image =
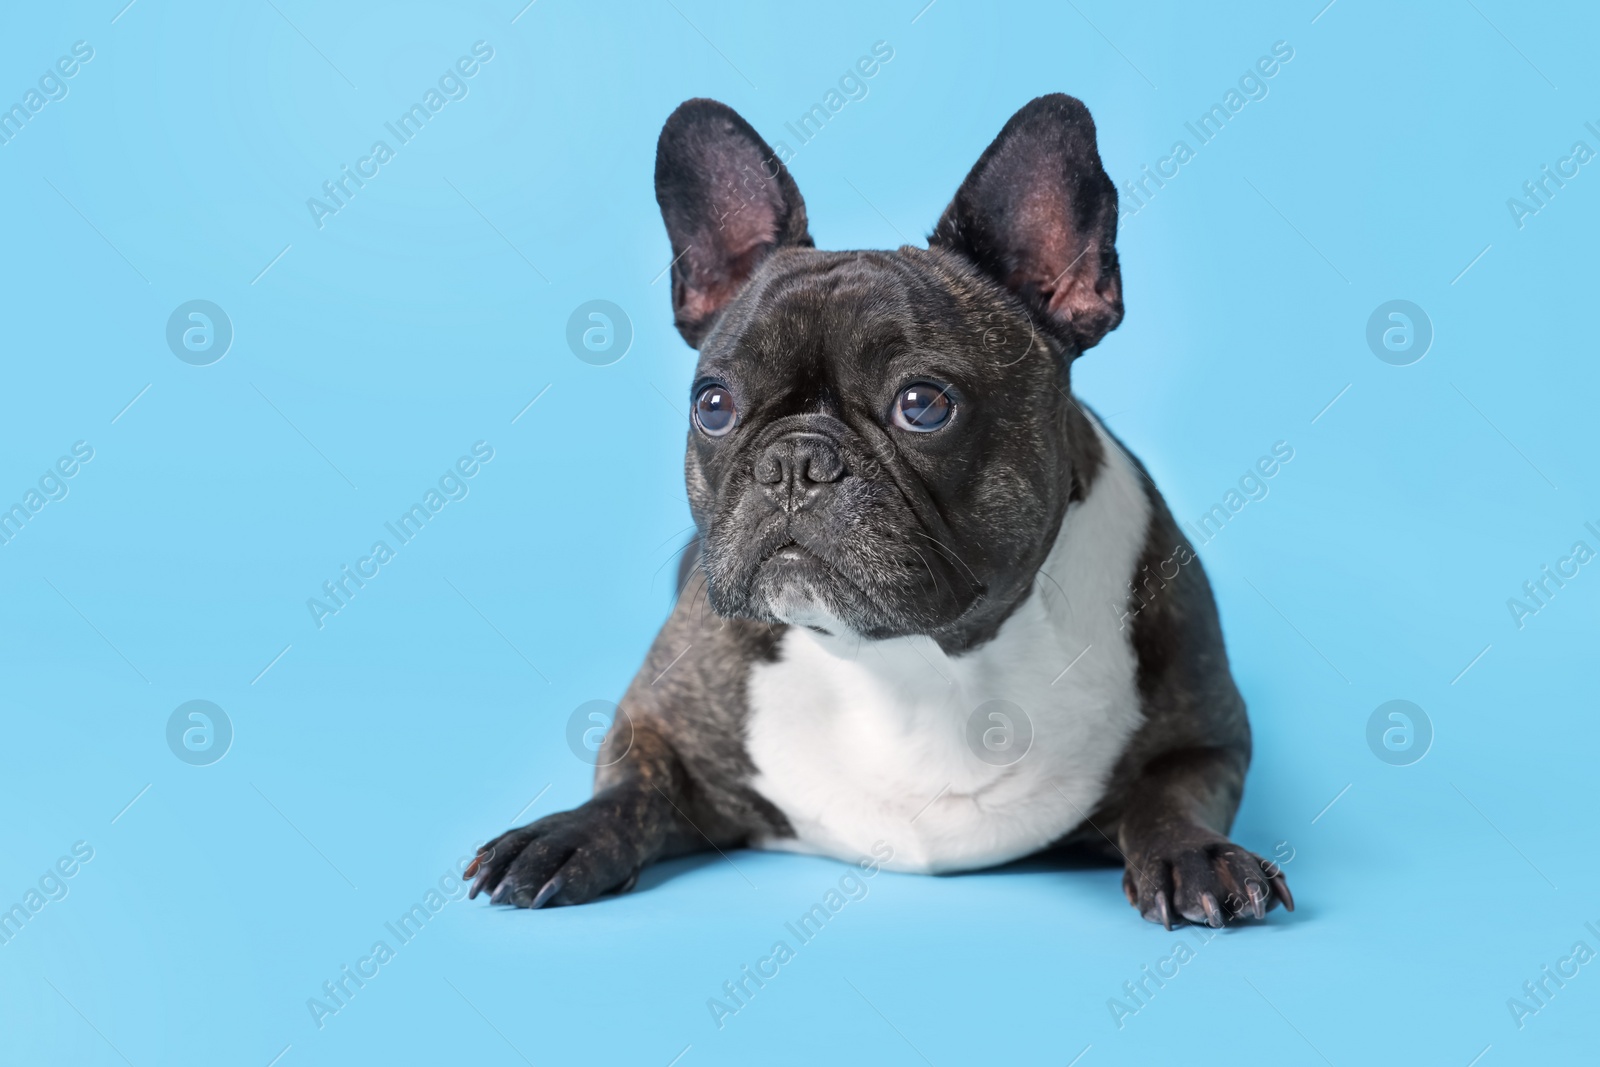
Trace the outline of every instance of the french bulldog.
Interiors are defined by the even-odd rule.
[[[891,871],[947,872],[995,866],[1057,845],[1090,847],[1123,864],[1125,895],[1147,921],[1220,925],[1295,906],[1282,870],[1228,839],[1252,749],[1245,706],[1231,676],[1213,596],[1202,566],[1144,469],[1069,390],[1072,362],[1120,323],[1124,310],[1116,238],[1117,192],[1101,165],[1092,118],[1080,100],[1060,94],[1036,98],[1013,116],[970,171],[922,249],[830,252],[814,249],[803,198],[785,165],[746,121],[719,101],[691,99],[671,114],[659,138],[654,186],[672,248],[672,304],[679,333],[698,352],[684,465],[696,530],[675,606],[625,695],[601,748],[592,799],[492,839],[465,872],[473,894],[521,907],[576,904],[632,887],[644,865],[672,855],[742,846],[815,852],[853,861],[873,853]]]

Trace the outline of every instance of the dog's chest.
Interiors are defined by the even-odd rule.
[[[854,861],[885,841],[894,849],[891,869],[934,872],[990,866],[1037,851],[1082,823],[1099,800],[1116,761],[1140,721],[1135,658],[1122,618],[1129,580],[1144,544],[1150,508],[1137,474],[1115,443],[1102,434],[1108,457],[1087,499],[1073,505],[1032,593],[991,642],[963,656],[948,657],[927,637],[876,642],[819,636],[796,626],[784,635],[777,660],[751,668],[746,745],[756,770],[752,786],[787,815],[796,837],[761,841],[762,846],[819,852]]]

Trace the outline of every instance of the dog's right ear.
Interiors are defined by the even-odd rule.
[[[715,319],[771,251],[782,246],[812,247],[804,203],[784,164],[751,126],[730,107],[710,99],[692,99],[680,105],[666,121],[658,142],[655,175],[656,194],[672,247],[672,296],[676,326],[688,344],[697,348]]]
[[[1124,310],[1120,270],[1116,249],[1117,191],[1101,164],[1093,119],[1084,103],[1063,93],[1037,97],[1016,113],[978,160],[939,221],[928,243],[963,255],[1030,306],[1044,327],[1068,345],[1073,356],[1093,346],[1122,321]]]

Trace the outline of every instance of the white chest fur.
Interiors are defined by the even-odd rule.
[[[855,637],[828,637],[794,626],[784,635],[778,660],[752,669],[747,747],[757,770],[753,786],[788,816],[797,838],[756,842],[762,847],[812,851],[855,861],[883,840],[895,849],[889,869],[934,872],[986,867],[1035,852],[1080,824],[1100,798],[1113,765],[1140,721],[1135,657],[1119,614],[1146,535],[1149,507],[1136,468],[1096,423],[1107,459],[1086,499],[1072,505],[1031,595],[987,645],[952,659],[927,637],[858,642]],[[968,724],[975,711],[992,700],[1011,703],[986,707],[975,730]],[[995,709],[1015,720],[1010,725],[988,717]],[[978,741],[986,728],[997,752]]]

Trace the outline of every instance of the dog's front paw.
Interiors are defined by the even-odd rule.
[[[511,830],[482,846],[462,877],[476,878],[468,894],[471,899],[487,888],[492,903],[531,908],[587,902],[607,892],[630,889],[642,864],[638,849],[616,815],[591,801],[580,808],[547,816],[521,828]]]
[[[1288,911],[1294,911],[1294,902],[1281,868],[1246,850],[1226,838],[1194,827],[1129,852],[1122,886],[1129,900],[1146,919],[1171,929],[1176,920],[1218,927],[1247,916],[1261,918],[1280,901]]]

